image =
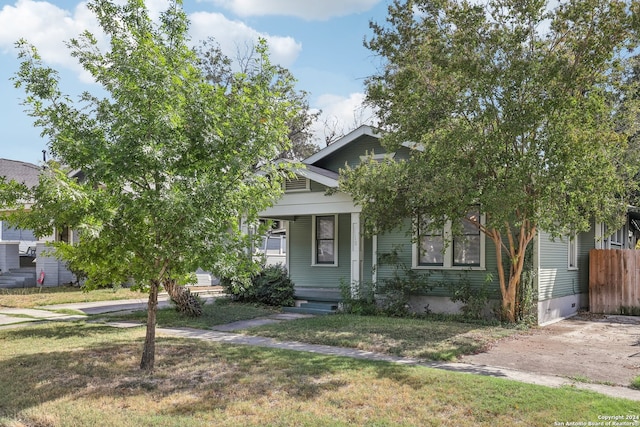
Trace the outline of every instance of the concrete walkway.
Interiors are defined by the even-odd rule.
[[[157,333],[161,335],[220,342],[229,344],[244,345],[308,352],[332,356],[347,357],[358,359],[387,362],[413,366],[419,366],[456,372],[497,377],[532,384],[553,387],[568,386],[592,391],[613,397],[640,401],[640,391],[629,388],[579,382],[563,377],[537,374],[490,366],[448,362],[427,362],[416,359],[400,357],[348,348],[318,345],[289,341],[279,341],[274,339],[240,334],[233,332],[256,326],[298,319],[309,315],[290,313],[282,313],[265,317],[215,326],[208,330],[188,328],[157,328]],[[87,314],[100,314],[110,312],[141,310],[146,309],[146,299],[87,303],[63,304],[41,307],[37,309],[17,309],[0,307],[0,326],[5,325],[20,326],[16,324],[27,322],[71,320],[86,318]],[[107,322],[107,325],[120,328],[143,327],[139,322]],[[81,313],[75,315],[58,313],[54,310],[75,310]],[[163,296],[159,302],[160,307],[168,305],[167,297]],[[211,296],[204,298],[215,298]]]

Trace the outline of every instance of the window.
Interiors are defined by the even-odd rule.
[[[615,231],[609,238],[610,244],[611,249],[623,249],[624,247],[624,227],[620,229]]]
[[[421,217],[419,220],[419,244],[418,265],[423,266],[442,266],[444,261],[444,235],[443,230],[429,231],[428,226],[431,221],[427,218]]]
[[[467,221],[466,219],[462,221],[462,234],[458,236],[453,236],[453,266],[480,266],[480,232],[479,228],[470,222],[468,220],[474,220],[480,217],[478,211],[471,211],[467,214]]]
[[[569,239],[568,244],[568,269],[578,269],[578,242],[577,235],[573,234]]]
[[[453,235],[451,222],[447,222],[442,230],[427,230],[430,220],[426,217],[419,217],[418,234],[416,242],[413,246],[413,268],[479,269],[484,269],[485,236],[480,231],[478,227],[469,221],[483,220],[478,210],[474,209],[468,213],[466,219],[461,221],[458,235]]]
[[[314,265],[326,265],[337,266],[337,232],[336,215],[329,215],[327,216],[313,216],[315,224],[313,228],[314,234],[313,239],[314,243],[313,262]]]

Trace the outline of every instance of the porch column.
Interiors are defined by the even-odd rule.
[[[362,280],[362,268],[363,264],[362,243],[362,237],[360,229],[360,213],[352,212],[351,216],[351,288],[353,297],[357,296],[357,292],[358,286]]]
[[[377,234],[372,236],[372,281],[374,285],[377,283],[378,259],[377,260],[378,244],[378,238]]]

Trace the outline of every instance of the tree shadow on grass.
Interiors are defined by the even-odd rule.
[[[84,407],[90,407],[93,414],[102,412],[106,418],[114,402],[125,407],[128,399],[138,402],[146,402],[144,410],[162,413],[169,416],[223,410],[229,405],[241,400],[246,402],[259,401],[273,392],[286,393],[289,399],[305,400],[314,399],[317,395],[348,385],[344,378],[332,375],[340,371],[355,369],[363,362],[295,352],[159,337],[156,346],[156,370],[152,373],[141,371],[138,366],[142,350],[142,335],[133,338],[124,331],[97,325],[60,324],[55,327],[2,331],[0,341],[11,343],[10,357],[0,357],[0,418],[24,418],[24,412],[49,402],[85,400]],[[42,348],[43,352],[19,351],[20,345]]]
[[[20,330],[0,331],[0,394],[0,418],[27,419],[27,424],[38,424],[38,417],[66,417],[71,410],[75,419],[90,425],[98,417],[113,419],[115,407],[120,417],[164,416],[176,423],[183,417],[208,417],[225,412],[239,403],[266,411],[273,405],[282,405],[289,410],[307,402],[322,405],[328,396],[349,394],[354,382],[367,384],[378,379],[391,380],[390,387],[410,386],[414,391],[432,387],[446,396],[446,388],[455,387],[456,380],[449,375],[445,380],[441,373],[417,371],[413,368],[387,362],[362,360],[303,352],[166,337],[158,337],[156,345],[156,370],[151,374],[138,369],[142,348],[144,330],[130,331],[93,324],[65,323]],[[67,420],[54,419],[53,424],[64,424]],[[52,406],[62,415],[50,415]]]
[[[36,326],[28,325],[17,328],[3,330],[1,333],[7,339],[13,340],[28,339],[50,339],[87,338],[105,335],[116,335],[121,333],[118,329],[107,325],[92,324],[88,323],[84,320],[78,320],[76,321],[52,322],[42,323]]]

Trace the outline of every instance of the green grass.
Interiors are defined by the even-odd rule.
[[[632,388],[640,390],[640,376],[638,376],[634,378],[631,383],[630,386]]]
[[[516,330],[495,325],[462,322],[451,318],[396,318],[380,316],[362,316],[342,314],[327,316],[319,316],[257,327],[237,332],[274,338],[284,341],[297,341],[315,344],[345,347],[394,355],[432,360],[455,360],[462,355],[481,352],[498,339],[520,332]],[[251,304],[242,304],[223,299],[217,299],[213,304],[204,304],[202,317],[190,318],[181,315],[171,308],[158,310],[157,324],[161,327],[186,327],[206,329],[216,325],[268,315],[278,311],[268,307]],[[107,316],[111,320],[146,321],[146,311]]]
[[[157,325],[161,327],[189,327],[194,328],[207,329],[212,326],[269,315],[280,312],[280,308],[276,308],[253,304],[248,304],[233,302],[225,298],[219,298],[203,305],[203,315],[196,318],[191,318],[180,314],[172,307],[163,308],[158,310],[157,315]],[[146,311],[138,311],[134,313],[106,315],[111,320],[121,320],[146,322],[147,316]]]
[[[434,360],[455,360],[461,355],[481,352],[498,339],[517,333],[515,329],[451,320],[436,320],[428,318],[395,318],[379,316],[361,316],[340,314],[336,315],[301,319],[280,324],[260,326],[243,331],[244,333],[291,341],[300,341],[308,343],[355,348],[363,350],[386,353],[399,356],[420,358]]]
[[[147,299],[147,294],[132,291],[128,288],[104,289],[95,290],[86,292],[79,288],[74,286],[61,286],[57,287],[6,289],[0,289],[0,306],[19,308],[32,308],[45,305],[86,302],[127,299]]]
[[[597,421],[602,414],[638,415],[638,403],[570,388],[553,389],[482,376],[298,352],[158,337],[155,370],[151,375],[138,369],[145,328],[121,329],[82,322],[62,322],[0,331],[0,425],[13,426],[37,425],[46,426],[108,425],[129,426],[260,426],[269,425],[292,426],[404,425],[447,426],[493,426],[500,425],[549,426],[558,421]]]

